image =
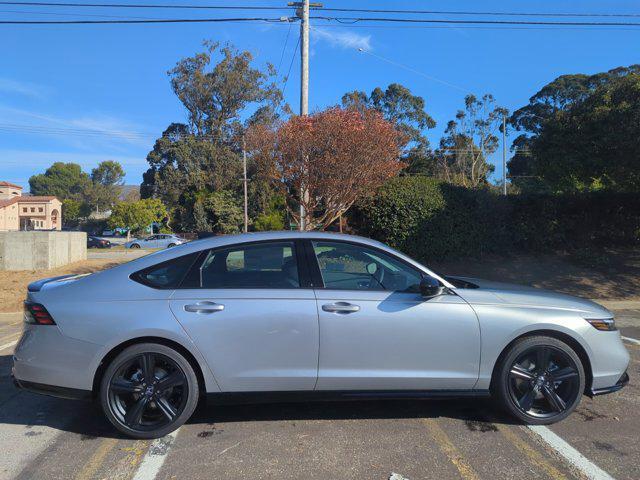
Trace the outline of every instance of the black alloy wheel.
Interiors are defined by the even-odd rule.
[[[517,342],[506,356],[500,368],[500,375],[494,389],[509,412],[527,423],[538,424],[554,423],[566,417],[578,405],[585,387],[585,374],[580,359],[568,345],[554,338],[544,337],[530,337]]]
[[[101,392],[101,402],[106,415],[114,426],[128,435],[137,438],[156,438],[174,430],[184,423],[192,414],[198,400],[198,391],[197,378],[189,362],[177,352],[163,345],[141,344],[126,348],[109,366],[103,378]]]

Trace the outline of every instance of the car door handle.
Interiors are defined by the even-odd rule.
[[[357,312],[360,310],[360,306],[348,303],[349,302],[335,302],[337,303],[325,304],[322,307],[322,309],[327,312],[340,313],[344,313],[344,314]]]
[[[213,302],[207,301],[199,302],[193,304],[189,304],[184,306],[184,310],[187,312],[198,313],[212,313],[224,310],[224,305]]]

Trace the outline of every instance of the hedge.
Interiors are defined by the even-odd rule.
[[[495,252],[571,250],[594,246],[637,245],[640,231],[640,194],[628,194],[605,192],[575,195],[510,195],[505,197],[484,189],[474,190],[443,183],[429,177],[397,177],[384,184],[376,194],[356,205],[350,216],[350,222],[360,234],[380,240],[418,259],[426,260],[459,256],[474,256]]]

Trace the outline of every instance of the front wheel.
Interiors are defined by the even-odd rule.
[[[131,249],[137,249],[141,248],[139,244],[135,243],[130,246]]]
[[[100,391],[100,402],[106,417],[121,432],[131,437],[141,439],[159,438],[175,430],[188,420],[196,408],[199,397],[199,390],[197,377],[191,365],[181,354],[169,347],[158,344],[147,343],[134,345],[123,350],[109,365],[102,379]]]
[[[505,355],[496,370],[492,387],[492,391],[507,412],[528,424],[541,425],[555,423],[567,417],[578,405],[585,387],[585,373],[581,362],[574,350],[565,343],[555,338],[543,336],[537,336],[519,339]]]
[[[167,248],[171,248],[176,246],[176,244],[174,243],[170,243]]]

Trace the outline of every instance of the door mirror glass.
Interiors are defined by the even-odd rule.
[[[444,288],[439,281],[432,277],[426,276],[421,280],[420,285],[420,292],[423,297],[428,298],[438,296],[444,292]]]

